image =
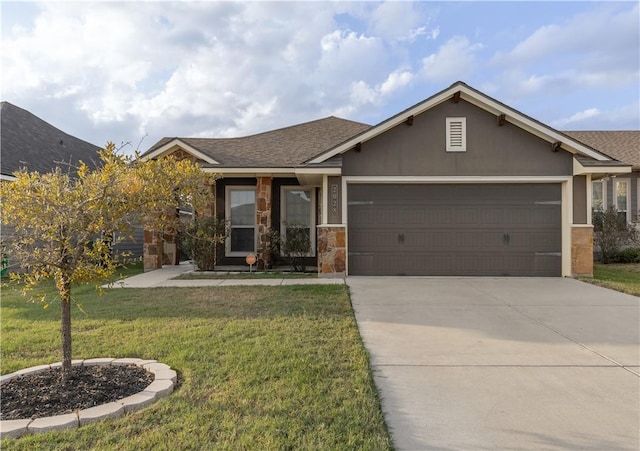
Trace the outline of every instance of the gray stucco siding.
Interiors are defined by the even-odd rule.
[[[585,175],[573,176],[573,224],[587,224],[587,179]]]
[[[499,127],[496,122],[496,116],[463,100],[456,104],[449,100],[415,117],[412,126],[403,123],[362,144],[360,153],[352,149],[343,155],[343,175],[348,176],[559,176],[572,175],[572,155],[566,151],[552,152],[551,144],[507,122]],[[446,152],[446,138],[445,121],[447,117],[466,117],[467,152]]]

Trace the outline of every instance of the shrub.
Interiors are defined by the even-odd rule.
[[[283,237],[279,231],[274,230],[269,233],[270,245],[270,252],[272,257],[278,260],[282,260],[288,265],[292,267],[293,271],[303,272],[307,269],[303,259],[311,252],[311,242],[309,234],[309,229],[297,224],[288,224],[286,232],[286,237]]]
[[[638,232],[634,226],[627,223],[626,219],[612,207],[604,211],[594,211],[592,215],[592,221],[594,228],[594,244],[596,248],[600,253],[602,263],[612,263],[615,256],[623,246],[634,242],[638,242]]]
[[[612,259],[612,262],[619,263],[640,263],[640,248],[628,248],[620,251],[615,254]]]
[[[218,245],[223,244],[227,237],[227,227],[224,221],[214,217],[195,217],[194,220],[186,224],[181,225],[179,242],[182,250],[185,254],[189,255],[193,263],[199,270],[206,271],[214,270],[217,263],[217,249]]]

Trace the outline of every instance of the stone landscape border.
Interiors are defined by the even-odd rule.
[[[77,411],[73,413],[34,419],[25,419],[0,421],[0,439],[22,437],[23,435],[75,428],[101,420],[120,417],[127,413],[141,409],[172,393],[177,380],[177,373],[167,365],[156,360],[147,360],[136,358],[94,358],[83,360],[72,360],[72,366],[89,366],[134,365],[143,368],[154,375],[154,381],[141,392],[113,402]],[[0,385],[16,377],[39,373],[47,370],[61,367],[61,362],[37,366],[20,370],[0,377]]]

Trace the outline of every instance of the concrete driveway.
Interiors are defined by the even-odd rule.
[[[599,450],[640,450],[640,299],[570,279],[552,278],[399,278],[348,277],[347,282],[350,288],[358,326],[370,355],[376,384],[380,391],[383,409],[396,447],[401,450],[473,450],[490,449],[509,450],[576,449]]]

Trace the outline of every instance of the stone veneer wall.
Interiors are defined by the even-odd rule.
[[[346,262],[345,227],[332,227],[318,227],[318,236],[317,240],[318,246],[318,250],[317,254],[318,260],[318,271],[320,275],[327,276],[343,276],[346,271]]]
[[[143,255],[143,263],[144,271],[148,271],[158,269],[162,267],[164,248],[163,240],[160,234],[147,230],[144,231]]]
[[[589,226],[582,226],[580,227],[572,227],[571,234],[571,271],[573,276],[593,276],[593,228]]]
[[[271,177],[257,177],[256,194],[256,211],[257,237],[258,241],[257,248],[257,265],[258,269],[265,269],[271,266],[270,244],[269,234],[272,227],[271,221],[272,199],[272,181]]]

